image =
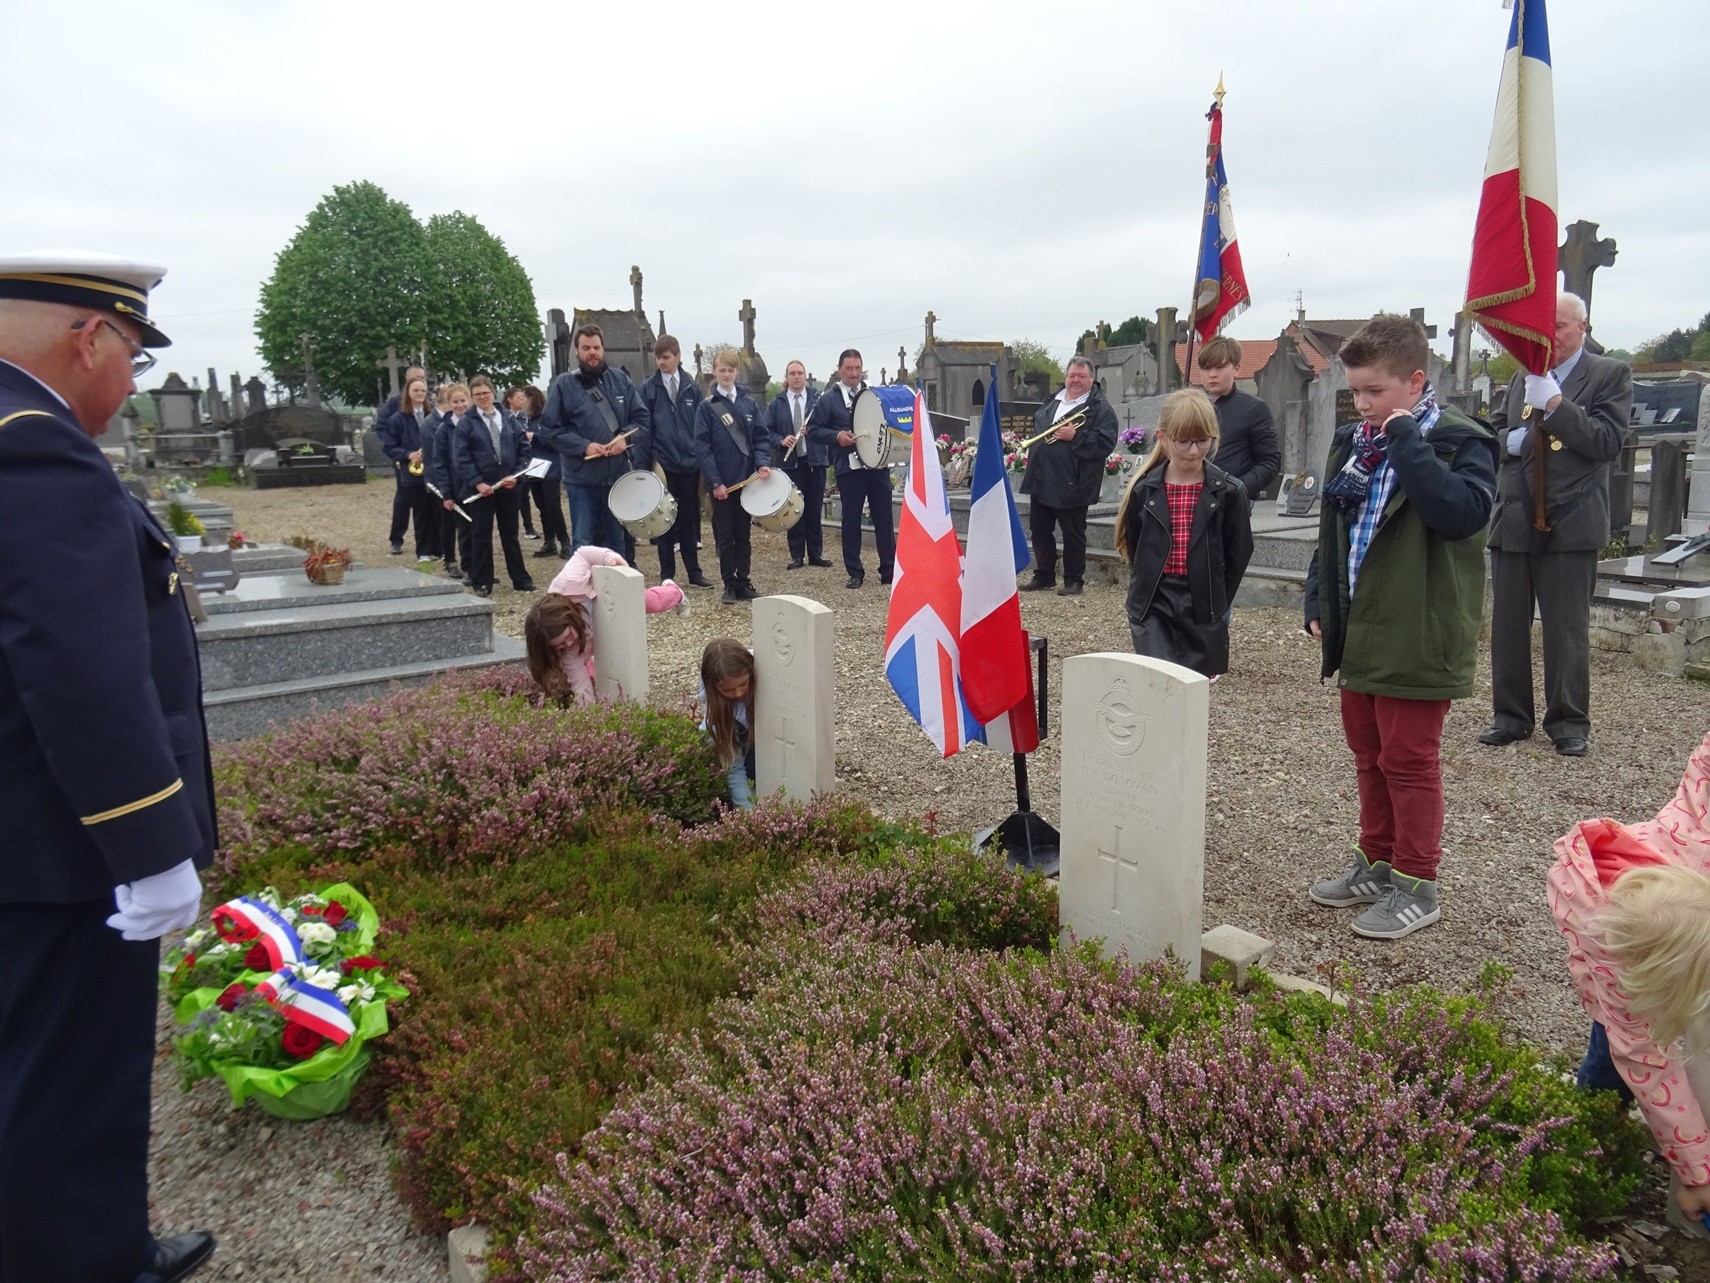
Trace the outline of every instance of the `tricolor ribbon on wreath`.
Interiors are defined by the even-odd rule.
[[[331,990],[311,983],[300,973],[307,966],[302,941],[293,924],[276,909],[254,897],[244,896],[220,905],[210,914],[213,925],[222,938],[233,943],[260,943],[275,973],[256,987],[256,992],[279,1010],[288,1023],[299,1024],[341,1046],[356,1030],[345,1003]]]

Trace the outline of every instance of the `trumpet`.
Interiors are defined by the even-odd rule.
[[[1078,429],[1084,424],[1087,412],[1083,409],[1053,424],[1044,431],[1021,443],[1020,449],[1027,449],[1050,436],[1058,429],[1065,426]]]
[[[407,468],[409,475],[419,477],[425,475],[425,462],[419,458],[408,461]]]

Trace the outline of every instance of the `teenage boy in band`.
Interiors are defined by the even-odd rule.
[[[1471,695],[1474,684],[1485,575],[1483,538],[1495,497],[1496,444],[1492,433],[1451,406],[1439,405],[1425,372],[1430,353],[1422,325],[1408,316],[1380,313],[1349,338],[1339,353],[1361,422],[1338,428],[1329,451],[1317,549],[1309,569],[1305,603],[1305,628],[1322,643],[1324,679],[1337,672],[1344,732],[1356,764],[1360,836],[1345,874],[1311,886],[1311,900],[1332,907],[1370,905],[1351,925],[1356,935],[1398,939],[1439,920],[1437,875],[1445,813],[1439,739],[1451,700]]]
[[[453,445],[458,422],[469,410],[471,403],[467,387],[459,382],[442,386],[435,392],[440,418],[433,431],[430,449],[426,453],[428,482],[439,492],[442,515],[442,548],[446,575],[455,580],[463,580],[473,564],[471,524],[456,512],[457,500],[473,491],[473,486],[457,476],[454,468]]]
[[[400,475],[396,476],[389,539],[391,556],[402,556],[404,548],[404,536],[409,527],[413,500]],[[422,379],[425,387],[426,373],[422,367],[412,366],[405,371],[399,393],[394,393],[376,410],[372,430],[379,436],[387,422],[400,410],[403,389],[407,389],[412,380]]]
[[[806,432],[806,423],[821,394],[806,387],[806,368],[800,360],[790,360],[785,369],[785,389],[767,406],[767,422],[774,444],[773,455],[803,495],[805,511],[803,518],[786,532],[791,558],[786,569],[799,569],[805,564],[826,568],[833,563],[823,557],[823,504],[826,467],[829,461],[824,445],[813,442]]]
[[[480,497],[462,505],[473,520],[471,536],[472,563],[468,569],[468,579],[479,596],[491,596],[495,575],[492,542],[496,523],[508,574],[515,592],[535,592],[535,586],[527,571],[518,537],[519,495],[515,474],[528,462],[522,429],[513,415],[497,406],[494,387],[485,375],[477,375],[469,384],[476,406],[458,422],[453,439],[453,470],[463,483],[471,485]]]
[[[713,586],[701,570],[698,550],[701,528],[700,470],[695,445],[696,416],[703,398],[696,379],[681,370],[681,347],[677,338],[662,334],[655,342],[654,355],[659,369],[642,384],[641,394],[651,420],[650,449],[654,462],[664,471],[666,487],[677,503],[677,518],[670,531],[653,541],[658,549],[661,579],[676,578],[676,549],[680,549],[688,584],[704,589]]]
[[[1261,399],[1234,387],[1243,352],[1237,340],[1217,335],[1199,348],[1195,362],[1201,373],[1200,384],[1212,402],[1220,428],[1216,465],[1242,482],[1251,505],[1277,476],[1281,465],[1281,453],[1270,409]]]
[[[713,529],[724,587],[723,604],[756,599],[759,595],[750,578],[750,554],[751,518],[741,504],[741,497],[729,489],[751,475],[770,477],[771,442],[761,412],[745,388],[736,385],[740,357],[734,349],[724,347],[714,357],[715,387],[697,411],[696,443],[701,472],[711,492]]]
[[[854,447],[852,406],[866,386],[863,377],[863,358],[856,349],[847,349],[839,356],[838,383],[817,401],[808,418],[807,429],[810,447],[816,444],[833,457],[841,511],[841,539],[848,589],[860,589],[864,582],[861,521],[864,506],[872,520],[878,555],[880,582],[887,585],[892,581],[895,550],[891,481],[888,467],[870,468],[863,463]]]

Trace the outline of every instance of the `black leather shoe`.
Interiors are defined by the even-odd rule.
[[[1082,594],[1084,584],[1080,581],[1066,581],[1057,591],[1057,595],[1064,596],[1077,596]]]
[[[709,580],[700,571],[695,571],[689,576],[687,581],[691,586],[704,589],[711,589],[715,585]]]
[[[152,1255],[137,1283],[176,1283],[191,1276],[212,1256],[216,1242],[210,1233],[195,1231],[156,1241]]]
[[[755,601],[761,596],[751,580],[744,580],[737,586],[737,593],[740,599],[746,601]]]
[[[786,567],[787,570],[793,570],[803,568],[805,563],[800,560],[791,560]]]
[[[1020,591],[1029,592],[1041,591],[1056,588],[1056,581],[1054,577],[1043,579],[1035,577],[1020,586]]]
[[[846,584],[847,589],[861,589],[864,583],[864,575],[859,574],[850,576]]]
[[[833,562],[827,559],[819,558],[809,558],[807,564],[813,567],[824,568],[832,566]]]
[[[549,544],[536,551],[533,556],[537,558],[555,558],[560,555],[556,548]]]
[[[740,595],[735,585],[731,584],[727,584],[723,592],[721,599],[721,604],[730,605],[738,604],[741,599]]]
[[[1530,738],[1529,734],[1522,734],[1497,726],[1492,726],[1483,732],[1479,737],[1479,742],[1487,746],[1500,747]]]
[[[536,586],[532,580],[526,580],[521,584],[517,585],[513,585],[513,590],[519,593],[532,593],[537,591]]]
[[[1558,755],[1578,757],[1587,756],[1589,749],[1588,742],[1586,738],[1569,736],[1555,741],[1555,750]]]
[[[888,586],[892,584],[894,578],[890,575],[880,575],[879,582],[883,585]]]
[[[485,598],[491,598],[493,591],[493,585],[479,585],[472,588],[476,595]]]

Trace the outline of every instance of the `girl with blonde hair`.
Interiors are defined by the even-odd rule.
[[[1654,819],[1627,826],[1608,818],[1583,821],[1555,843],[1559,858],[1546,875],[1551,911],[1569,946],[1569,971],[1593,1027],[1578,1079],[1582,1088],[1615,1090],[1638,1105],[1673,1175],[1670,1219],[1689,1232],[1705,1238],[1703,1217],[1710,1212],[1710,1132],[1703,1107],[1710,1102],[1710,784],[1710,739],[1708,735],[1691,757],[1675,795]]]
[[[1135,653],[1180,664],[1215,680],[1228,669],[1228,625],[1232,601],[1253,551],[1249,504],[1241,483],[1209,461],[1218,441],[1218,424],[1212,404],[1199,389],[1182,389],[1165,398],[1152,449],[1123,494],[1116,520],[1116,549],[1131,568],[1126,606]]]

